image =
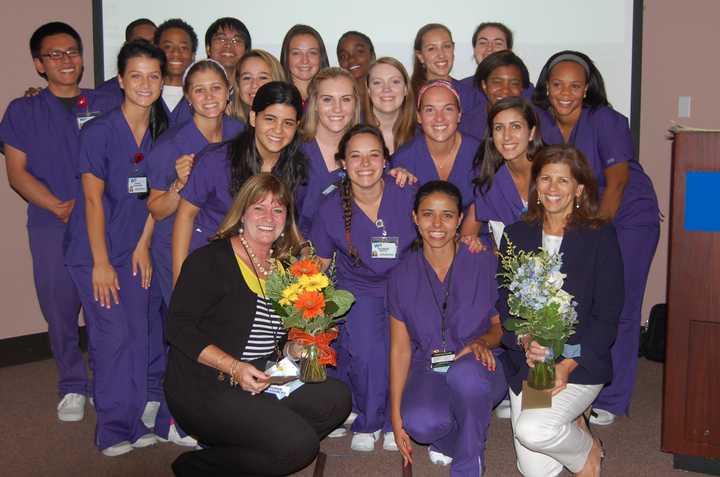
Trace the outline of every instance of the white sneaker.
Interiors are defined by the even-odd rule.
[[[177,445],[185,447],[189,447],[198,448],[198,441],[189,435],[184,436],[186,437],[181,437],[174,423],[169,428],[167,440],[156,435],[156,439],[161,442],[170,442]]]
[[[130,452],[134,449],[132,445],[127,441],[123,441],[101,450],[102,454],[108,457],[113,457],[122,455]]]
[[[148,447],[154,445],[158,442],[157,438],[158,437],[151,433],[149,433],[140,437],[135,441],[130,444],[133,448],[143,448]]]
[[[383,439],[383,449],[387,451],[400,451],[395,440],[394,432],[390,432],[385,432]]]
[[[327,437],[330,438],[338,438],[346,436],[348,431],[347,430],[344,426],[342,426],[333,430]]]
[[[145,406],[141,419],[144,424],[148,429],[152,429],[154,427],[156,418],[160,407],[160,402],[156,401],[148,401]]]
[[[451,464],[454,459],[438,451],[433,450],[431,446],[428,446],[428,450],[429,456],[431,463],[436,465],[447,466]]]
[[[594,408],[593,407],[590,419],[589,420],[591,424],[602,426],[606,426],[610,425],[615,422],[616,416],[612,413],[602,409]]]
[[[351,412],[347,418],[343,425],[349,428],[354,423],[358,416],[358,414],[354,412]]]
[[[504,400],[498,404],[494,410],[495,416],[501,419],[511,419],[511,406],[509,400]]]
[[[374,449],[375,443],[379,438],[381,430],[370,433],[354,433],[352,438],[351,445],[351,449],[356,451],[367,452],[372,452]]]
[[[59,420],[65,422],[74,422],[81,421],[84,416],[84,411],[86,399],[84,395],[76,393],[69,393],[64,395],[64,396],[57,406],[57,415]]]

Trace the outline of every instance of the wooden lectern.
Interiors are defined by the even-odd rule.
[[[674,453],[674,463],[676,468],[720,475],[720,132],[684,130],[677,130],[673,140],[668,285],[668,321],[664,387],[662,433],[662,451]]]

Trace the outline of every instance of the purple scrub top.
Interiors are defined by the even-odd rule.
[[[168,190],[177,177],[175,169],[175,162],[181,156],[187,154],[196,154],[209,144],[197,127],[195,121],[191,120],[175,126],[164,133],[153,148],[148,158],[148,169],[150,188],[164,191]],[[153,245],[162,245],[166,247],[171,246],[172,232],[175,217],[174,213],[160,221],[156,222],[153,234]],[[227,142],[245,129],[244,123],[228,116],[224,116],[222,127],[222,140]]]
[[[184,123],[187,121],[192,119],[193,111],[187,100],[182,98],[172,111],[161,97],[160,100],[163,107],[168,117],[168,122],[170,127]]]
[[[124,93],[119,84],[118,77],[114,76],[97,87],[96,90],[104,93],[108,95],[113,97],[116,102],[115,105],[117,106],[121,105],[124,99]]]
[[[228,158],[229,141],[218,144],[211,144],[196,154],[192,172],[185,186],[180,192],[181,197],[200,209],[194,222],[189,252],[207,244],[210,237],[216,233],[219,226],[230,207],[233,199],[230,192],[230,162]]]
[[[111,263],[115,266],[127,264],[141,234],[148,216],[146,200],[128,192],[128,181],[130,177],[147,175],[147,158],[154,143],[149,128],[146,132],[139,147],[120,108],[116,108],[86,125],[82,130],[78,170],[80,174],[90,173],[104,182],[103,205],[105,216],[105,238]],[[88,236],[83,193],[81,186],[79,197],[70,219],[67,235],[66,264],[73,266],[83,265],[88,266],[93,264]]]
[[[473,339],[485,334],[491,326],[490,318],[498,314],[495,306],[498,296],[496,279],[497,261],[492,250],[471,254],[466,245],[461,244],[450,273],[441,282],[424,256],[422,249],[410,252],[392,272],[388,280],[387,293],[388,311],[396,319],[405,323],[412,343],[412,360],[417,363],[429,364],[433,350],[442,349],[442,322],[440,308],[444,303],[446,289],[450,286],[447,303],[446,326],[446,350],[457,352]]]
[[[308,159],[308,178],[304,196],[302,203],[298,207],[298,217],[300,230],[304,237],[308,237],[311,231],[313,219],[316,214],[323,199],[334,191],[337,186],[333,186],[344,177],[344,171],[339,167],[333,171],[328,170],[323,158],[317,141],[314,139],[301,144],[301,150]]]
[[[56,196],[63,201],[76,198],[80,185],[78,171],[78,157],[80,149],[80,130],[76,118],[87,111],[101,113],[108,111],[113,108],[114,101],[112,97],[93,90],[81,89],[80,95],[87,99],[87,107],[80,107],[76,105],[69,109],[45,87],[37,96],[16,98],[8,105],[0,126],[0,147],[7,144],[25,153],[27,157],[26,170],[43,184]],[[28,226],[64,225],[54,214],[33,204],[28,204]]]
[[[475,200],[475,211],[476,219],[482,222],[492,220],[501,222],[507,226],[518,221],[527,210],[524,205],[510,174],[506,164],[502,164],[494,176],[492,184],[489,189],[481,193],[480,191],[476,189]]]
[[[615,224],[657,224],[659,220],[659,210],[652,182],[634,156],[634,148],[627,118],[611,108],[604,106],[596,108],[583,107],[580,117],[572,131],[568,143],[574,146],[584,154],[595,174],[601,196],[606,186],[604,170],[617,163],[628,162],[630,177],[625,189],[620,207],[614,220]],[[551,114],[546,111],[539,111],[542,136],[545,144],[564,144],[563,136]]]
[[[440,179],[428,148],[426,139],[424,134],[417,134],[413,139],[399,148],[392,157],[392,167],[405,167],[419,179],[417,185],[421,186],[427,182]],[[472,179],[477,176],[473,163],[475,155],[480,145],[478,141],[472,137],[461,134],[462,142],[447,180],[459,188],[463,198],[463,211],[473,202],[473,188]]]
[[[355,267],[349,253],[345,235],[343,207],[340,192],[336,190],[322,201],[316,218],[313,222],[310,237],[319,257],[330,258],[337,251],[336,260],[337,286],[350,291],[356,295],[384,298],[386,291],[386,281],[391,271],[402,260],[417,236],[411,216],[416,188],[411,185],[401,189],[390,176],[384,176],[384,191],[378,211],[378,219],[382,219],[388,237],[398,237],[398,257],[393,259],[371,257],[371,237],[382,237],[382,232],[353,201],[352,206],[351,240],[358,252],[361,262]]]

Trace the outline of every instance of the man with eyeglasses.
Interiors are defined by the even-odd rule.
[[[252,43],[250,34],[247,28],[243,22],[236,18],[230,17],[224,17],[218,19],[209,26],[205,35],[205,41],[206,53],[208,57],[219,62],[224,67],[233,88],[233,94],[237,89],[237,85],[235,76],[237,64],[243,55],[252,48]]]
[[[63,238],[80,187],[76,164],[79,151],[79,133],[82,126],[99,114],[114,107],[109,96],[78,87],[83,72],[82,43],[80,36],[71,26],[60,22],[50,22],[38,28],[30,38],[30,50],[37,73],[47,80],[47,87],[35,96],[17,98],[9,104],[0,125],[0,144],[6,159],[8,180],[11,186],[28,204],[27,224],[37,297],[44,317],[47,322],[50,345],[58,367],[60,403],[57,408],[58,418],[62,421],[78,421],[83,418],[86,396],[90,390],[85,364],[79,347],[78,322],[80,303],[77,292],[64,265]]]

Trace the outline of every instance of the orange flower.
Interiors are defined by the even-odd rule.
[[[312,275],[320,273],[320,269],[316,262],[309,259],[304,259],[295,262],[290,266],[290,271],[294,276],[299,277],[303,275]]]
[[[305,292],[299,295],[294,304],[295,308],[301,311],[304,319],[309,320],[323,313],[325,304],[324,294],[314,291],[312,292]]]

